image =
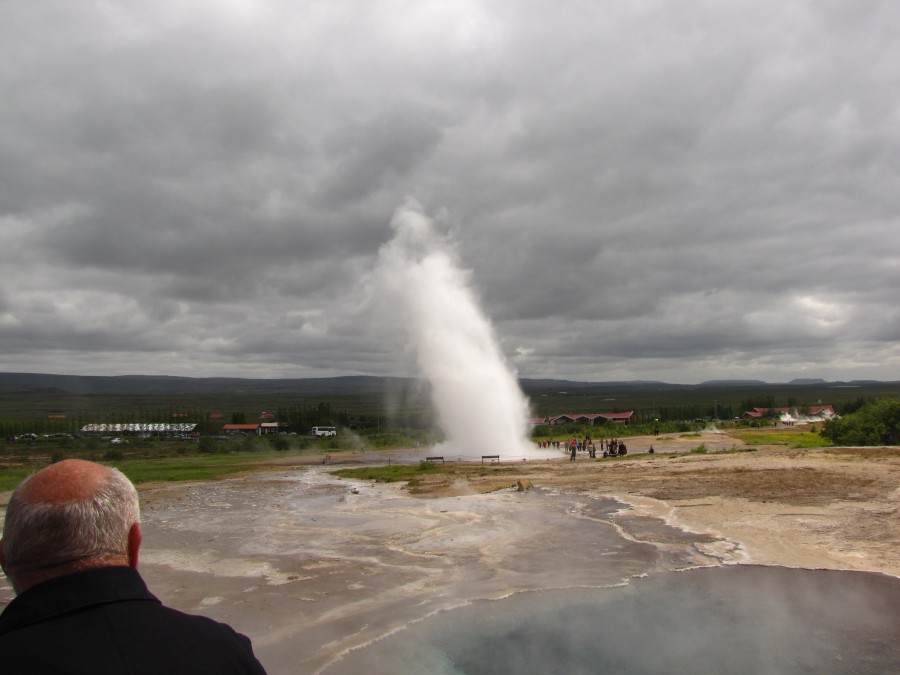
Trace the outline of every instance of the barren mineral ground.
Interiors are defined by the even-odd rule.
[[[702,437],[704,453],[696,453],[697,437],[631,438],[626,458],[569,461],[563,453],[544,459],[439,464],[410,484],[352,480],[333,475],[336,469],[383,462],[385,454],[332,454],[328,462],[288,459],[248,476],[208,483],[151,485],[141,488],[144,529],[141,570],[153,592],[169,605],[225,621],[252,638],[258,655],[270,673],[353,672],[340,667],[366,648],[431,617],[482,602],[533,592],[622,587],[637,579],[686,570],[751,565],[874,572],[896,592],[900,569],[900,451],[896,448],[789,449],[781,446],[747,446],[724,433],[709,433]],[[417,463],[429,453],[426,449],[391,453],[393,460]],[[4,580],[0,585],[0,604],[13,597]],[[896,615],[885,629],[898,628]]]

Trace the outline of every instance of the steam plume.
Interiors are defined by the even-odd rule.
[[[527,455],[534,450],[528,440],[528,403],[518,386],[515,374],[498,347],[492,325],[479,307],[469,281],[470,274],[458,266],[452,245],[435,230],[434,223],[413,199],[396,210],[391,223],[394,238],[380,249],[378,279],[383,301],[391,307],[390,316],[400,330],[405,347],[413,354],[421,376],[431,384],[432,396],[440,425],[446,436],[448,452],[470,457],[485,454]]]

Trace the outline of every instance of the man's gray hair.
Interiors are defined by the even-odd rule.
[[[131,527],[140,520],[138,495],[132,483],[118,470],[112,468],[99,487],[88,499],[60,504],[27,502],[22,495],[31,477],[20,484],[10,498],[6,513],[3,535],[5,561],[8,572],[15,574],[48,569],[72,563],[128,554],[128,536]]]

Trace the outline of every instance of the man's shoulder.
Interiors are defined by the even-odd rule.
[[[145,601],[154,605],[160,604],[158,599],[150,593],[140,575],[130,567],[105,567],[91,569],[55,577],[27,589],[12,600],[0,615],[0,635],[32,624],[83,611],[95,606],[128,601]]]
[[[146,589],[136,572],[120,571],[109,574],[87,575],[61,583],[30,589],[11,602],[0,618],[0,652],[20,665],[39,663],[44,670],[25,670],[21,672],[53,672],[57,655],[81,655],[75,659],[90,668],[85,672],[108,673],[124,672],[217,673],[265,673],[253,654],[251,640],[225,624],[204,616],[189,614],[163,605]],[[48,651],[47,644],[53,644],[55,649]],[[136,664],[143,664],[135,670],[129,670]]]
[[[239,644],[249,647],[250,639],[238,632],[229,624],[218,621],[207,616],[185,612],[160,603],[127,603],[118,608],[122,614],[143,615],[147,621],[158,623],[160,630],[164,628],[167,633],[191,635],[195,638],[206,636],[212,639],[236,640]]]

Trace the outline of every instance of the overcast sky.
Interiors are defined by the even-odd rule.
[[[453,248],[493,326],[503,352],[521,376],[595,380],[650,379],[687,383],[730,377],[786,381],[796,377],[900,379],[900,3],[890,0],[571,1],[567,0],[253,0],[119,1],[6,0],[0,4],[0,370],[58,373],[273,377],[412,374],[373,322],[379,306],[373,288],[379,252],[392,238],[391,218],[413,196]]]

